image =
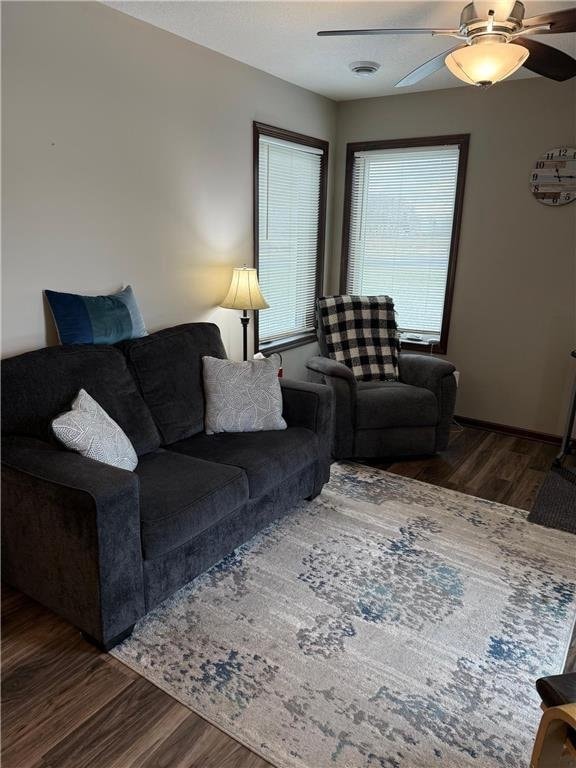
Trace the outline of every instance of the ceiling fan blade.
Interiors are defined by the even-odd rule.
[[[545,77],[558,81],[564,81],[576,76],[576,60],[564,52],[528,37],[519,37],[509,44],[519,44],[525,47],[529,50],[530,54],[523,66],[529,70]]]
[[[414,28],[396,29],[375,28],[371,29],[337,30],[325,30],[317,32],[317,36],[336,36],[359,35],[395,35],[418,34],[457,34],[459,30],[449,29]]]
[[[480,16],[475,6],[474,2],[469,2],[463,9],[461,13],[460,20],[460,25],[466,25],[475,20],[481,17]]]
[[[508,20],[515,21],[522,21],[525,13],[525,9],[524,5],[520,0],[516,0],[513,5],[510,11],[508,16]]]
[[[535,26],[550,24],[551,28],[548,30],[539,30],[537,34],[547,34],[568,33],[576,31],[576,8],[571,8],[565,10],[555,11],[532,17],[524,20],[524,26],[523,31],[528,31],[530,27],[537,27]]]
[[[419,66],[395,84],[395,88],[411,86],[415,84],[439,70],[445,65],[446,56],[456,50],[465,47],[465,45],[459,45],[441,53]]]

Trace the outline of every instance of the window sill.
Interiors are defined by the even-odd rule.
[[[317,341],[316,333],[307,333],[275,341],[258,344],[258,351],[265,355],[276,353],[280,353],[288,350],[313,343]]]
[[[400,340],[400,351],[415,351],[430,354],[437,354],[446,355],[446,348],[443,346],[441,341],[431,344],[425,341],[420,342],[416,341],[404,341]]]

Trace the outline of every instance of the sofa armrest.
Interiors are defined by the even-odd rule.
[[[329,479],[329,468],[331,461],[331,449],[333,437],[334,420],[333,407],[333,396],[329,387],[320,384],[282,378],[280,380],[283,399],[283,415],[289,427],[305,427],[317,433],[322,467],[319,474],[322,484]]]
[[[64,617],[105,647],[131,627],[145,612],[139,505],[139,479],[134,473],[104,464],[31,438],[13,437],[3,441],[2,503],[3,571],[7,581]]]
[[[283,416],[289,426],[296,426],[305,427],[323,436],[323,439],[331,434],[333,415],[333,400],[331,391],[325,385],[296,380],[280,378],[283,401]]]
[[[326,357],[316,356],[307,361],[306,365],[308,369],[327,377],[333,377],[340,378],[348,382],[350,386],[356,387],[356,380],[350,368],[343,363],[337,361]]]
[[[357,387],[357,382],[351,370],[345,364],[325,357],[317,356],[310,359],[306,364],[308,369],[321,376],[325,382],[332,389],[334,396],[334,435],[332,453],[335,459],[345,458],[353,456]]]
[[[428,355],[405,353],[401,353],[399,357],[399,377],[402,382],[411,385],[425,388],[435,392],[437,391],[443,378],[453,374],[455,370],[455,366],[451,363],[445,360]]]
[[[404,383],[428,389],[435,394],[438,404],[439,420],[436,430],[436,440],[435,451],[445,450],[449,442],[450,428],[454,412],[457,392],[457,384],[454,376],[455,366],[448,361],[429,355],[405,353],[401,353],[399,357],[399,379]]]

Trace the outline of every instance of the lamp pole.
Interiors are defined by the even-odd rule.
[[[248,314],[246,309],[244,309],[241,319],[243,330],[243,360],[247,362],[248,350],[248,340],[247,336],[249,320]]]

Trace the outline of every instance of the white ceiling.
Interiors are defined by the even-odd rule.
[[[323,29],[378,27],[457,27],[460,12],[465,2],[423,2],[416,0],[401,2],[362,2],[357,0],[321,1],[248,0],[124,1],[109,0],[106,4],[120,11],[293,83],[336,100],[345,100],[459,86],[467,87],[444,69],[410,88],[394,89],[394,83],[421,63],[456,44],[452,37],[406,36],[317,38],[316,31]],[[576,34],[540,36],[540,41],[576,56]],[[359,60],[374,60],[382,66],[374,78],[364,79],[353,76],[348,67],[350,63]],[[526,17],[552,10],[558,10],[575,5],[571,2],[526,2]],[[480,1],[475,4],[483,16],[493,7],[497,16],[506,15],[511,3],[498,0]],[[536,76],[522,68],[513,78]]]

